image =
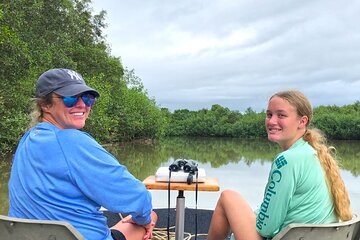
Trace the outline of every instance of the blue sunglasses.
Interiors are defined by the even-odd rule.
[[[94,105],[96,99],[93,95],[89,94],[84,94],[80,96],[67,96],[59,97],[63,99],[63,102],[66,107],[70,108],[75,106],[79,100],[80,97],[87,107],[92,107],[90,106]]]

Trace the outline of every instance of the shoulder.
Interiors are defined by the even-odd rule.
[[[92,142],[96,142],[96,141],[92,136],[87,133],[80,130],[74,129],[65,129],[57,132],[57,136],[59,140],[72,143],[77,143],[75,144],[80,145],[84,143]]]
[[[75,129],[60,129],[52,124],[44,122],[38,124],[33,128],[29,131],[33,134],[37,134],[39,132],[47,132],[52,135],[54,135],[58,138],[69,140],[80,138],[89,138],[93,139],[90,135],[85,132]]]
[[[38,124],[35,128],[31,129],[31,134],[34,135],[41,134],[44,140],[48,139],[50,143],[59,145],[65,155],[69,151],[73,153],[79,151],[83,149],[91,150],[93,148],[102,148],[92,136],[85,132],[75,129],[60,129],[53,125],[52,124],[43,122]]]
[[[316,159],[316,152],[314,148],[308,143],[302,139],[299,139],[298,141],[294,143],[292,147],[278,155],[275,161],[279,163],[286,161],[287,163],[291,164],[295,163],[299,163],[303,161],[305,162]]]
[[[318,171],[320,165],[317,156],[316,151],[312,147],[312,146],[302,139],[293,146],[287,150],[279,154],[276,158],[273,163],[272,170],[277,170],[282,173],[283,177],[293,179],[294,182],[300,182],[304,181],[304,176],[308,176],[311,172]]]
[[[313,161],[317,159],[316,156],[316,152],[308,143],[301,139],[294,143],[292,147],[287,150],[280,153],[276,156],[272,165],[272,171],[276,170],[280,170],[281,172],[289,174],[291,172],[296,175],[299,171],[303,171],[304,168],[307,168],[307,166],[311,166]]]
[[[59,131],[57,139],[67,162],[74,168],[79,170],[84,168],[84,163],[88,167],[93,166],[96,168],[102,169],[104,167],[103,164],[117,165],[119,164],[115,157],[110,153],[103,147],[91,136],[87,133],[79,130],[71,129]]]

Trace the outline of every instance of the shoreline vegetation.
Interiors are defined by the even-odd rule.
[[[51,68],[71,68],[82,74],[88,85],[98,90],[101,94],[94,107],[84,130],[97,139],[100,143],[105,144],[133,141],[151,141],[169,136],[188,136],[263,139],[266,134],[264,125],[265,111],[257,112],[248,107],[244,112],[230,110],[215,103],[210,109],[203,109],[196,111],[181,109],[171,112],[166,108],[158,106],[155,99],[149,97],[140,78],[136,76],[134,69],[129,69],[123,66],[120,57],[114,57],[103,33],[106,26],[105,20],[106,12],[102,11],[97,14],[93,14],[90,0],[40,0],[35,2],[23,0],[0,3],[0,77],[0,158],[12,153],[21,137],[25,132],[30,121],[29,116],[32,107],[36,80],[41,73]],[[344,140],[360,140],[360,100],[352,104],[343,106],[319,106],[314,109],[313,126],[322,130],[329,139]],[[245,109],[246,105],[238,107]]]

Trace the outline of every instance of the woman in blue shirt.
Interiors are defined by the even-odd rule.
[[[20,141],[14,157],[9,184],[9,216],[22,218],[66,221],[72,224],[88,240],[99,240],[150,239],[157,217],[152,210],[152,200],[151,195],[141,182],[128,172],[127,168],[119,163],[116,158],[109,153],[88,134],[79,130],[84,127],[92,106],[99,95],[97,91],[87,86],[79,73],[68,69],[51,69],[42,74],[38,80],[36,88],[37,108],[35,119],[36,125],[27,132]],[[106,218],[100,210],[101,206],[113,212],[129,214],[129,215],[109,230]]]
[[[253,240],[258,239],[271,238],[290,223],[328,223],[352,219],[349,196],[340,175],[339,167],[332,155],[332,148],[327,146],[325,137],[316,129],[309,128],[312,115],[312,108],[307,98],[300,91],[285,91],[274,94],[269,100],[266,115],[265,124],[269,140],[279,144],[283,152],[277,155],[272,165],[263,198],[263,202],[255,214],[246,201],[238,192],[227,190],[222,193],[219,199],[212,218],[208,234],[208,240],[224,239],[232,231],[236,239]]]

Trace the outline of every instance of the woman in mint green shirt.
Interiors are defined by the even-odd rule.
[[[224,239],[232,231],[237,239],[258,239],[271,238],[279,232],[290,223],[315,223],[320,224],[352,219],[349,197],[341,177],[338,165],[332,154],[331,148],[326,145],[324,136],[316,129],[310,129],[309,126],[312,115],[311,105],[305,96],[300,91],[283,91],[275,94],[269,99],[265,123],[269,140],[278,143],[283,151],[276,156],[270,171],[262,202],[259,208],[255,213],[239,193],[231,190],[224,190],[219,199],[213,215],[208,234],[208,240]]]

